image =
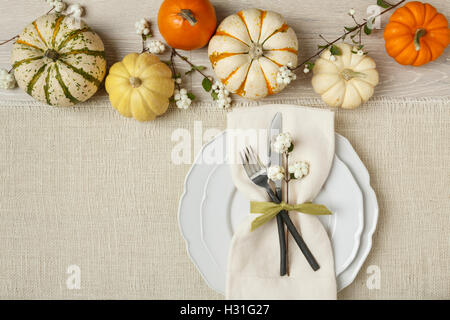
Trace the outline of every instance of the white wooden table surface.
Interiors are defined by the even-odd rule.
[[[376,0],[301,0],[239,0],[213,0],[219,20],[244,8],[255,7],[276,11],[284,15],[288,23],[296,31],[299,41],[300,60],[314,53],[317,47],[321,42],[318,36],[320,34],[331,40],[339,36],[344,25],[352,25],[352,19],[346,14],[350,8],[355,8],[357,17],[364,18],[369,5],[373,5]],[[450,96],[450,50],[447,49],[441,57],[435,61],[419,68],[399,65],[385,52],[382,30],[378,30],[363,40],[370,55],[375,59],[380,75],[380,83],[375,92],[376,96],[427,97]],[[86,7],[85,21],[102,37],[105,44],[107,57],[109,65],[119,60],[128,53],[141,50],[140,38],[135,34],[134,22],[142,17],[148,18],[153,24],[153,31],[157,39],[162,39],[157,29],[156,19],[161,0],[142,1],[138,0],[82,0],[77,2]],[[21,32],[23,27],[40,15],[48,11],[49,7],[44,0],[31,0],[11,1],[1,0],[1,17],[0,39],[5,40]],[[310,75],[305,76],[300,72],[295,84],[275,97],[280,99],[310,96],[316,96],[310,84]],[[210,67],[207,57],[207,49],[202,49],[187,53],[194,63]],[[19,89],[9,91],[0,91],[0,99],[16,100],[31,99]],[[10,68],[10,57],[11,43],[0,47],[0,67]],[[208,97],[201,88],[198,76],[194,76],[192,80],[186,79],[197,96],[205,101]],[[450,1],[430,0],[431,4],[448,17],[450,16]],[[387,23],[390,12],[382,17],[382,28]],[[234,101],[242,99],[234,95]],[[102,90],[98,95],[105,95]],[[208,70],[212,76],[212,70]]]

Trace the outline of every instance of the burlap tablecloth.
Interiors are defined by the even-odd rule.
[[[54,108],[28,101],[20,102],[0,101],[0,298],[155,298],[214,299],[223,297],[207,287],[189,259],[178,227],[177,210],[185,176],[190,165],[174,165],[171,161],[172,148],[176,143],[171,140],[172,131],[184,127],[193,135],[194,121],[202,121],[203,129],[212,128],[224,129],[226,113],[208,104],[198,104],[186,111],[172,109],[165,115],[153,123],[141,123],[120,117],[110,106],[105,98],[95,98],[76,108]],[[369,170],[380,208],[379,221],[371,252],[354,283],[339,294],[339,299],[414,298],[450,298],[449,260],[450,196],[450,98],[408,99],[375,98],[355,111],[336,111],[336,131],[348,138]],[[81,271],[81,289],[69,290],[66,285],[68,265],[78,265]],[[366,285],[367,267],[377,265],[381,272],[381,288],[370,290]],[[273,101],[312,106],[321,104],[318,99]]]

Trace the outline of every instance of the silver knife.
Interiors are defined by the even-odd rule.
[[[277,112],[272,120],[271,124],[268,131],[268,139],[267,143],[268,153],[268,166],[275,165],[282,166],[282,154],[274,152],[272,152],[272,142],[277,135],[282,132],[282,114],[279,112]],[[282,216],[278,214],[276,217],[280,249],[280,275],[282,276],[286,275],[287,271],[287,250],[286,245],[285,230],[283,221]],[[275,181],[275,193],[277,197],[280,203],[282,199],[282,189],[281,191],[282,181],[280,180]],[[273,183],[271,180],[269,183]]]
[[[273,118],[270,127],[268,134],[268,150],[269,166],[275,165],[282,166],[282,154],[280,153],[272,152],[272,143],[277,135],[282,132],[282,114],[278,111]],[[275,181],[276,192],[277,196],[280,201],[282,200],[282,193],[281,189],[282,181],[280,180]]]

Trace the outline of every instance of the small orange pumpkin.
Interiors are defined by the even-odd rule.
[[[388,54],[401,64],[406,65],[420,66],[436,59],[441,55],[450,42],[450,31],[448,28],[448,22],[444,15],[440,14],[431,4],[413,1],[398,9],[392,14],[384,32],[385,46]]]
[[[171,47],[186,50],[191,50],[200,48],[206,45],[217,27],[217,21],[214,8],[208,0],[165,0],[161,6],[158,15],[158,25],[160,33]]]

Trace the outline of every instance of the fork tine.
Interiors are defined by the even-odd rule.
[[[252,154],[248,148],[249,147],[245,147],[245,154],[248,160],[248,163],[252,170],[253,170],[253,174],[259,171],[259,169],[254,158]]]
[[[248,165],[248,162],[245,156],[241,151],[239,154],[241,158],[243,167],[246,172],[247,176],[250,177],[252,176],[252,171],[251,173],[250,169]]]
[[[258,153],[254,152],[254,151],[251,146],[249,148],[253,156],[256,161],[255,163],[259,165],[259,169],[258,171],[264,168],[265,167],[263,163],[261,161],[259,157]]]

